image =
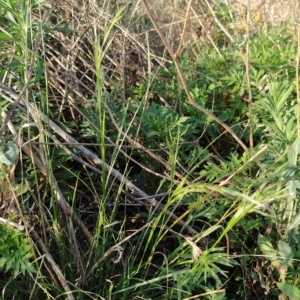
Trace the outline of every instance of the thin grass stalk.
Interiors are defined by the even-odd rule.
[[[248,0],[247,12],[247,16],[246,37],[246,49],[245,60],[246,74],[248,93],[248,99],[249,119],[249,137],[250,149],[253,149],[254,144],[253,143],[253,131],[252,102],[252,96],[250,78],[250,60],[249,62],[250,54],[250,49],[249,45],[250,43],[250,25],[251,27],[250,21],[251,23],[250,16],[250,0]]]
[[[102,161],[106,161],[105,156],[105,113],[102,106],[102,101],[106,100],[102,98],[103,96],[102,92],[103,86],[103,72],[101,68],[102,58],[104,54],[103,55],[100,45],[99,47],[99,43],[97,35],[97,31],[95,29],[95,56],[96,74],[97,80],[96,78],[97,100],[98,123],[100,131],[100,149],[101,157]],[[101,184],[102,182],[102,193],[103,199],[106,199],[106,171],[104,165],[102,165]]]
[[[187,25],[189,18],[191,8],[192,0],[190,0],[187,7],[186,15],[183,28],[181,35],[180,41],[176,52],[175,55],[176,58],[180,56],[182,49],[182,47],[184,39],[187,26]]]
[[[111,35],[114,27],[121,17],[121,11],[119,11],[111,22],[105,19],[104,34],[100,42],[100,33],[96,25],[94,27],[94,52],[96,83],[96,97],[97,101],[98,125],[99,126],[98,130],[99,134],[98,138],[100,143],[99,150],[102,162],[106,161],[105,133],[106,121],[105,98],[103,91],[104,81],[104,76],[102,68],[103,59],[108,51],[113,39]],[[110,173],[110,167],[109,170],[104,162],[101,166],[101,185],[102,189],[98,199],[100,199],[97,224],[94,231],[93,241],[89,250],[89,256],[88,261],[91,261],[92,254],[99,255],[103,255],[108,244],[109,246],[112,235],[110,228],[106,229],[104,228],[109,221],[106,214],[106,203],[108,200],[108,188]]]
[[[299,64],[300,56],[300,25],[298,25],[297,30],[297,48],[296,67],[296,84],[297,102],[297,136],[299,139],[300,135],[300,97],[299,78],[299,72],[300,62]]]

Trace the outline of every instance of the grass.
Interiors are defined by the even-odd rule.
[[[299,258],[298,160],[299,148],[299,83],[298,79],[300,30],[296,22],[299,11],[295,2],[289,20],[277,20],[277,14],[265,16],[263,8],[279,4],[266,1],[258,10],[229,1],[222,3],[215,1],[164,1],[128,3],[107,0],[100,4],[88,1],[59,2],[55,4],[40,1],[18,2],[1,0],[0,90],[1,136],[0,282],[3,299],[204,299],[279,299],[296,298],[300,295],[297,262]]]

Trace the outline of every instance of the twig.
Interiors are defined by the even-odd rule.
[[[70,217],[67,221],[68,229],[70,236],[70,244],[74,251],[74,259],[76,260],[77,268],[79,272],[83,282],[84,285],[85,283],[85,275],[84,268],[83,264],[82,257],[80,254],[80,253],[76,237],[75,232],[71,218]]]
[[[29,232],[33,237],[36,242],[38,243],[46,257],[48,261],[51,265],[57,277],[65,291],[67,296],[69,300],[75,300],[75,299],[69,286],[62,272],[59,267],[56,263],[45,245],[42,240],[32,227],[29,225],[27,225]]]
[[[250,38],[250,32],[249,34],[250,28],[250,0],[248,0],[247,17],[246,46],[246,52],[244,61],[246,70],[246,76],[248,92],[248,98],[249,106],[248,104],[249,112],[249,139],[250,149],[252,149],[254,145],[253,140],[253,130],[252,111],[252,96],[250,80],[250,69],[249,54],[250,48],[249,50]]]
[[[5,224],[3,225],[7,225],[16,229],[19,231],[23,231],[25,230],[25,226],[21,225],[18,224],[11,221],[9,221],[1,217],[0,218],[0,223]]]
[[[164,197],[171,194],[173,192],[164,192],[166,193],[162,193],[158,194],[145,197],[137,198],[133,198],[133,200],[138,201],[145,200],[153,198],[157,198]]]
[[[189,17],[191,6],[192,0],[190,0],[188,4],[186,15],[186,16],[183,29],[181,35],[180,41],[176,52],[175,55],[176,58],[179,57],[180,54],[182,49],[182,46],[184,39],[187,26],[187,24]]]

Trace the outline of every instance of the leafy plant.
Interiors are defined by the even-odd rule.
[[[31,246],[23,233],[19,232],[8,227],[4,225],[0,225],[1,232],[0,239],[0,270],[8,274],[12,272],[12,277],[16,279],[19,274],[25,275],[25,271],[26,272],[36,273],[37,271],[31,261],[33,254]]]

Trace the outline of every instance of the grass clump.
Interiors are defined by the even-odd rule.
[[[242,15],[231,2],[179,1],[124,3],[117,1],[92,2],[88,1],[51,2],[31,1],[25,5],[19,1],[0,0],[1,37],[0,100],[1,123],[0,174],[1,184],[0,281],[3,299],[56,298],[61,299],[219,299],[297,298],[299,291],[297,263],[299,256],[298,161],[300,128],[298,100],[299,33],[292,17],[288,20],[255,19],[252,8],[246,6]],[[162,19],[155,5],[162,5],[166,8]],[[293,17],[300,13],[295,7]]]

